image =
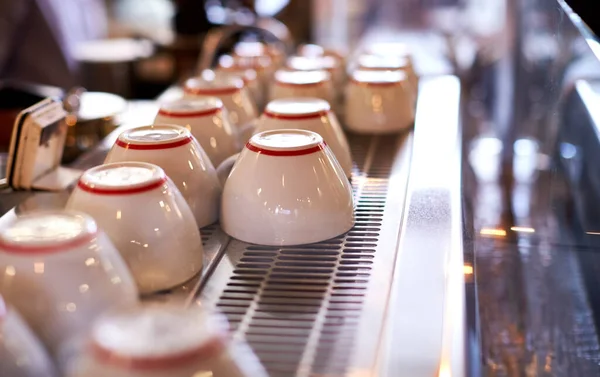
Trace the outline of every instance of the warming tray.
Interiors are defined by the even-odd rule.
[[[394,376],[401,372],[411,376],[465,376],[465,335],[464,274],[472,273],[472,266],[463,265],[460,183],[461,172],[460,89],[459,79],[451,75],[421,79],[414,132],[382,136],[348,135],[354,161],[352,183],[355,199],[356,226],[345,235],[316,244],[288,247],[271,247],[247,244],[230,238],[216,225],[201,229],[205,252],[205,267],[202,275],[175,289],[142,298],[148,301],[179,301],[184,305],[204,305],[219,308],[229,319],[233,336],[246,339],[272,376]],[[33,208],[54,208],[63,206],[68,194],[20,194],[16,213]],[[78,161],[75,166],[83,168],[101,163],[115,135],[111,135],[100,147]],[[0,219],[6,221],[16,214],[14,208]]]

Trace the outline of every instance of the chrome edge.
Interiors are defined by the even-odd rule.
[[[386,376],[409,375],[413,377],[428,376],[464,376],[466,372],[465,365],[465,308],[461,192],[461,157],[460,82],[456,76],[441,76],[421,79],[420,96],[417,109],[413,150],[403,221],[387,313],[378,360],[372,375]]]

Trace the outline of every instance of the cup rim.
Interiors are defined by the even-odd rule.
[[[104,164],[87,170],[83,174],[77,183],[77,187],[82,190],[93,194],[106,195],[125,195],[142,193],[148,191],[161,187],[167,182],[167,176],[161,168],[153,164],[142,162],[120,162]],[[110,185],[99,183],[90,182],[92,174],[101,171],[119,167],[138,167],[153,170],[152,177],[141,182],[127,183],[119,185]]]
[[[244,88],[244,82],[242,79],[235,77],[231,77],[226,80],[222,81],[229,81],[229,84],[226,84],[214,87],[202,87],[198,86],[203,83],[212,82],[201,78],[191,78],[186,81],[183,88],[184,92],[189,94],[200,95],[225,95],[232,94],[236,93],[240,91]]]
[[[204,99],[180,99],[161,104],[158,114],[163,116],[177,118],[189,118],[202,117],[216,114],[223,109],[223,105],[222,101],[215,97],[209,97]],[[189,104],[192,108],[195,103],[198,108],[202,107],[202,109],[196,109],[190,108],[186,109],[181,109],[173,108],[172,106],[181,104]]]
[[[331,109],[330,104],[326,101],[318,98],[302,97],[300,98],[286,98],[274,100],[268,103],[264,110],[263,115],[269,118],[287,120],[301,120],[317,118],[328,116]],[[287,112],[275,109],[272,108],[284,103],[299,103],[297,102],[314,103],[317,110],[302,112],[298,111],[292,112]]]
[[[335,57],[327,55],[319,56],[312,56],[294,55],[289,57],[285,66],[293,70],[304,71],[324,70],[330,72],[341,67],[340,63]],[[313,67],[307,68],[292,65],[294,60],[298,60],[311,61],[315,60],[319,62],[313,65]],[[328,64],[324,63],[327,62]]]
[[[251,137],[249,141],[245,144],[246,149],[255,153],[271,156],[288,157],[306,155],[321,151],[327,146],[320,135],[314,132],[300,129],[279,129],[261,132]],[[270,144],[262,141],[273,135],[282,135],[285,134],[290,134],[303,135],[305,141],[295,145]]]
[[[328,71],[324,70],[277,70],[274,75],[274,83],[279,86],[297,87],[301,87],[320,86],[326,83],[331,80],[331,75]],[[301,82],[297,81],[293,81],[289,79],[286,81],[284,76],[291,76],[295,75],[298,76],[305,76],[312,75],[316,76],[316,73],[320,73],[320,77],[314,79],[310,81]]]
[[[389,71],[391,70],[357,70],[351,74],[349,82],[355,85],[364,86],[398,86],[403,84],[407,79],[407,75],[403,71],[399,70]],[[367,76],[362,78],[359,76]]]
[[[410,68],[410,61],[407,56],[397,55],[388,55],[388,56],[372,54],[363,54],[359,56],[357,60],[358,64],[359,70],[401,70]],[[370,62],[367,60],[378,60],[378,62]]]
[[[120,134],[114,144],[124,149],[139,150],[156,150],[176,148],[190,143],[193,141],[193,137],[188,129],[177,125],[165,124],[152,124],[133,128],[126,130]],[[129,136],[133,133],[143,131],[149,129],[160,129],[176,131],[177,132],[173,138],[161,140],[137,140]]]
[[[19,217],[9,226],[5,229],[9,229],[15,224],[32,218],[53,215],[58,215],[70,217],[78,217],[82,218],[84,222],[79,233],[75,236],[66,240],[54,239],[45,240],[28,244],[18,243],[14,241],[6,239],[4,232],[0,232],[0,248],[5,252],[13,254],[41,254],[52,253],[60,251],[66,251],[83,245],[89,242],[97,236],[98,230],[97,226],[93,219],[85,214],[74,211],[42,211],[24,215]],[[2,306],[0,302],[0,311]]]

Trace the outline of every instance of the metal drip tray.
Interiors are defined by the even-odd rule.
[[[374,280],[391,276],[401,220],[409,168],[412,134],[389,137],[362,137],[351,135],[349,139],[355,161],[352,183],[355,196],[356,225],[346,234],[330,240],[314,244],[288,247],[272,247],[246,244],[232,239],[225,249],[225,254],[203,291],[201,302],[217,306],[228,318],[235,336],[242,337],[248,341],[272,376],[313,375],[345,375],[350,365],[355,335],[359,332],[363,312],[368,312],[370,296],[386,293]],[[379,306],[379,313],[371,313],[369,323],[375,330],[382,327],[384,307]],[[379,336],[377,331],[373,331],[369,339],[361,338],[361,344],[370,343],[375,350]]]
[[[421,79],[414,131],[396,135],[374,136],[348,135],[354,161],[352,184],[354,193],[356,224],[347,234],[316,244],[287,247],[273,247],[247,244],[230,238],[216,225],[202,229],[205,257],[204,272],[179,288],[142,297],[146,301],[175,301],[183,304],[215,307],[228,317],[233,337],[247,340],[271,376],[393,376],[401,374],[413,377],[440,375],[464,376],[465,342],[464,289],[460,184],[460,132],[459,109],[460,86],[457,78],[449,76]],[[62,207],[68,194],[37,194],[24,199],[16,212],[42,208]],[[102,161],[107,150],[100,148],[81,161]],[[10,211],[0,220],[9,221],[16,211]]]

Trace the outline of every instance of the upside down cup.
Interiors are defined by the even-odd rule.
[[[411,86],[405,73],[398,71],[354,71],[346,89],[345,121],[347,129],[356,133],[365,134],[382,134],[395,133],[412,128],[415,116],[414,103],[414,96]]]
[[[270,100],[286,98],[293,98],[304,97],[319,98],[325,100],[331,105],[336,105],[336,94],[329,73],[325,71],[296,71],[278,70],[275,74],[270,90]]]
[[[221,224],[225,232],[236,239],[250,243],[266,245],[296,245],[318,242],[335,237],[350,230],[354,224],[352,190],[343,170],[319,134],[305,130],[291,129],[260,132],[253,136],[242,151],[225,184],[222,203]]]
[[[101,165],[84,172],[67,203],[67,208],[77,210],[91,215],[107,234],[121,254],[129,267],[137,284],[140,293],[150,293],[171,288],[187,281],[202,270],[203,262],[203,251],[199,229],[190,208],[177,188],[160,167],[152,164],[140,162],[124,162]]]
[[[121,257],[105,233],[98,229],[92,218],[82,213],[70,211],[43,211],[21,216],[0,230],[0,270],[3,274],[0,284],[0,292],[8,303],[17,309],[53,356],[59,359],[65,350],[70,348],[74,338],[87,331],[91,322],[104,311],[113,307],[134,305],[138,299],[138,292],[132,277]]]
[[[249,91],[244,85],[243,80],[237,77],[225,77],[218,75],[211,71],[204,71],[201,77],[188,79],[184,86],[184,97],[194,99],[201,97],[211,96],[219,98],[228,111],[228,116],[232,125],[237,128],[240,139],[244,144],[250,134],[250,130],[258,115],[256,104]]]
[[[352,171],[352,160],[349,145],[345,135],[335,115],[331,110],[330,104],[321,99],[304,97],[306,98],[288,98],[271,101],[267,106],[258,123],[257,132],[267,131],[281,129],[301,129],[315,132],[322,136],[325,142],[331,149],[347,177],[350,178]]]
[[[181,126],[187,128],[200,144],[210,159],[214,167],[218,166],[222,161],[231,155],[238,152],[243,144],[239,144],[237,129],[230,124],[227,111],[224,107],[222,101],[214,97],[204,97],[195,99],[181,99],[167,103],[162,104],[160,109],[154,121],[154,124],[172,124]]]
[[[146,162],[160,166],[174,183],[185,199],[193,214],[197,224],[201,228],[218,221],[221,186],[215,169],[203,149],[193,137],[188,129],[179,126],[168,124],[157,124],[128,129],[120,135],[106,157],[105,163],[111,163],[131,161]],[[233,149],[231,154],[236,153]]]
[[[57,372],[46,350],[14,308],[9,308],[0,295],[0,375],[14,377],[58,377]]]

